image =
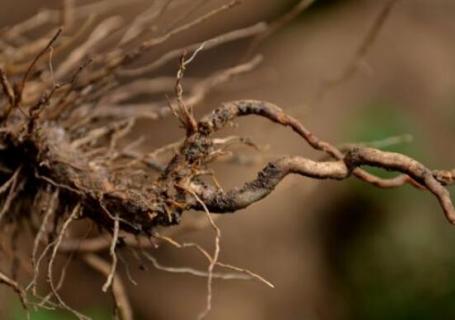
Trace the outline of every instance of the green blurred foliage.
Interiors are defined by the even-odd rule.
[[[455,134],[455,100],[454,102],[455,98],[453,98],[453,99],[448,106],[442,109],[443,112],[442,117],[443,118],[445,127],[450,128]]]
[[[30,320],[74,320],[76,317],[69,312],[61,310],[54,310],[39,309],[39,310],[30,312]],[[112,315],[110,311],[104,309],[98,308],[94,308],[87,310],[79,310],[84,314],[95,320],[108,320],[112,319]],[[10,319],[15,320],[22,320],[27,319],[26,313],[23,309],[21,305],[16,303],[12,308],[11,317]]]
[[[354,241],[345,247],[345,256],[341,263],[341,280],[351,307],[352,319],[455,319],[455,306],[452,302],[455,297],[455,254],[451,245],[455,240],[455,234],[443,219],[435,219],[424,215],[434,213],[423,198],[416,197],[411,201],[405,201],[399,205],[382,203],[384,212],[388,214],[388,218],[375,229],[370,228]]]
[[[411,142],[404,142],[379,148],[388,151],[397,152],[414,157],[424,162],[428,159],[428,155],[425,154],[422,149],[422,141],[425,140],[419,131],[413,124],[408,114],[405,113],[402,108],[390,103],[380,101],[369,104],[362,108],[360,112],[350,118],[349,122],[345,126],[344,132],[342,132],[342,139],[351,143],[364,143],[382,141],[388,138],[410,134],[413,139]],[[373,168],[368,168],[369,171],[382,177],[390,177],[397,174],[389,172],[384,170]]]
[[[351,117],[349,122],[346,126],[344,136],[348,141],[357,142],[361,142],[378,141],[386,139],[389,137],[410,134],[415,139],[410,143],[404,143],[392,145],[384,148],[385,150],[407,154],[416,157],[420,157],[425,156],[420,149],[419,141],[423,138],[418,130],[412,123],[410,115],[405,112],[404,109],[389,102],[383,101],[371,103],[363,107],[360,112]]]

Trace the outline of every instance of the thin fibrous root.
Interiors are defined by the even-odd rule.
[[[112,273],[112,266],[107,262],[98,256],[94,254],[84,254],[82,257],[83,261],[91,267],[102,274],[102,275],[109,278],[113,274],[111,282],[112,282],[112,293],[114,298],[115,306],[118,309],[121,320],[133,320],[133,314],[132,309],[129,302],[125,287],[119,275],[115,273]]]
[[[61,297],[57,290],[56,286],[53,279],[53,270],[55,261],[58,251],[59,246],[70,224],[80,213],[81,208],[81,204],[79,203],[74,206],[74,207],[69,216],[64,222],[58,235],[55,244],[54,244],[48,267],[48,275],[47,273],[48,280],[52,293],[62,307],[67,310],[74,314],[78,319],[83,320],[90,320],[90,318],[84,315],[78,311],[69,306]]]

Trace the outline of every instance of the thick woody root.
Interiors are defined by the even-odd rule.
[[[226,192],[209,186],[203,186],[197,183],[192,183],[211,212],[232,212],[246,207],[268,195],[284,177],[291,173],[317,179],[331,179],[340,180],[345,179],[352,175],[365,182],[384,188],[398,187],[408,183],[415,186],[426,188],[436,196],[447,218],[451,223],[455,223],[455,211],[448,191],[444,186],[454,183],[453,171],[431,170],[415,160],[407,156],[365,147],[351,147],[342,151],[329,143],[321,140],[313,134],[294,118],[287,115],[279,108],[269,103],[258,101],[239,101],[228,103],[217,109],[211,114],[203,118],[198,124],[199,132],[195,135],[200,135],[200,140],[219,130],[238,117],[252,115],[264,117],[283,126],[289,126],[315,149],[323,152],[335,160],[331,161],[315,161],[299,156],[285,157],[269,163],[258,175],[257,179],[247,183],[243,186]],[[400,173],[397,177],[389,179],[383,179],[373,175],[360,168],[363,166],[370,166]]]

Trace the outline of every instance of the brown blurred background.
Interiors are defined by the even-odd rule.
[[[275,284],[274,290],[256,282],[215,280],[213,308],[207,319],[453,319],[455,315],[455,230],[446,222],[436,201],[431,195],[406,187],[396,190],[380,190],[353,180],[341,182],[317,182],[299,177],[289,177],[268,198],[245,210],[217,218],[222,231],[222,261],[253,270]],[[328,92],[322,100],[315,98],[322,82],[337,76],[346,67],[385,0],[320,0],[292,23],[267,40],[259,49],[266,59],[258,69],[215,90],[195,111],[199,116],[224,101],[245,98],[272,101],[297,117],[318,136],[335,143],[372,141],[403,134],[411,134],[414,141],[386,148],[414,156],[432,168],[454,167],[455,155],[452,138],[455,134],[455,2],[451,0],[427,0],[399,1],[365,58],[364,65],[354,76]],[[130,259],[130,269],[139,286],[129,285],[129,293],[137,319],[194,319],[204,306],[206,294],[206,281],[200,278],[166,273],[150,267],[146,271],[140,270],[137,261]],[[170,42],[171,47],[278,16],[290,8],[296,0],[245,0],[241,6]],[[110,319],[110,296],[101,292],[102,278],[84,266],[75,266],[64,287],[64,297],[68,303],[101,319]],[[250,137],[261,146],[269,145],[264,157],[283,154],[314,155],[300,139],[287,130],[262,120],[242,119],[235,131]],[[242,40],[200,54],[189,69],[188,76],[201,76],[239,62],[248,47],[248,40]],[[40,6],[59,7],[60,1],[1,0],[0,25],[10,25],[35,13]],[[137,132],[154,138],[147,148],[166,144],[183,136],[174,118],[155,123],[145,122],[138,124]],[[163,246],[153,254],[165,265],[206,267],[206,262],[196,252]],[[216,165],[217,175],[226,188],[252,178],[267,160],[251,166]],[[22,315],[8,289],[1,288],[2,297],[8,297],[1,306],[2,318],[21,319]],[[198,242],[210,249],[213,244],[213,231],[208,228],[182,236],[177,239]],[[116,13],[128,19],[148,5],[147,0],[120,8]],[[72,319],[67,314],[42,312],[33,315],[32,319]],[[221,1],[211,0],[198,14],[220,5]],[[164,67],[161,73],[174,74],[177,62]],[[184,10],[191,1],[177,0],[182,3],[174,10]],[[170,13],[162,20],[163,25],[173,20]],[[183,219],[191,219],[192,213],[187,213]]]

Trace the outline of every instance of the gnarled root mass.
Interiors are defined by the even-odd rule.
[[[431,170],[412,158],[399,154],[366,147],[352,147],[342,151],[329,143],[321,140],[309,131],[297,120],[287,115],[275,105],[261,101],[244,100],[226,103],[199,121],[192,121],[186,137],[171,160],[155,178],[145,159],[129,163],[123,168],[119,168],[123,160],[122,149],[105,150],[107,159],[102,159],[91,152],[90,148],[78,142],[86,137],[75,137],[57,123],[31,117],[12,119],[4,123],[1,132],[3,179],[3,206],[5,213],[2,217],[4,222],[13,221],[21,214],[32,213],[38,197],[46,190],[59,190],[59,205],[54,211],[63,213],[77,203],[81,204],[83,216],[91,219],[108,230],[113,230],[117,216],[121,230],[135,234],[152,235],[154,226],[164,226],[178,223],[182,212],[203,209],[193,194],[197,195],[207,206],[211,213],[233,212],[245,208],[270,194],[279,182],[289,174],[295,174],[315,179],[327,179],[342,180],[352,176],[378,187],[387,188],[398,187],[408,183],[421,189],[426,189],[436,196],[447,218],[451,223],[455,223],[455,212],[446,185],[454,183],[454,171]],[[283,157],[267,164],[254,180],[228,191],[222,190],[216,183],[210,184],[200,178],[210,172],[208,165],[223,154],[225,146],[218,143],[210,136],[237,118],[250,115],[261,116],[281,125],[290,127],[314,148],[331,157],[330,160],[316,161],[300,156]],[[364,170],[362,166],[372,166],[399,173],[396,178],[384,179],[373,175]],[[138,179],[128,173],[142,170]],[[190,112],[181,114],[193,118]],[[182,122],[190,124],[186,118]]]

